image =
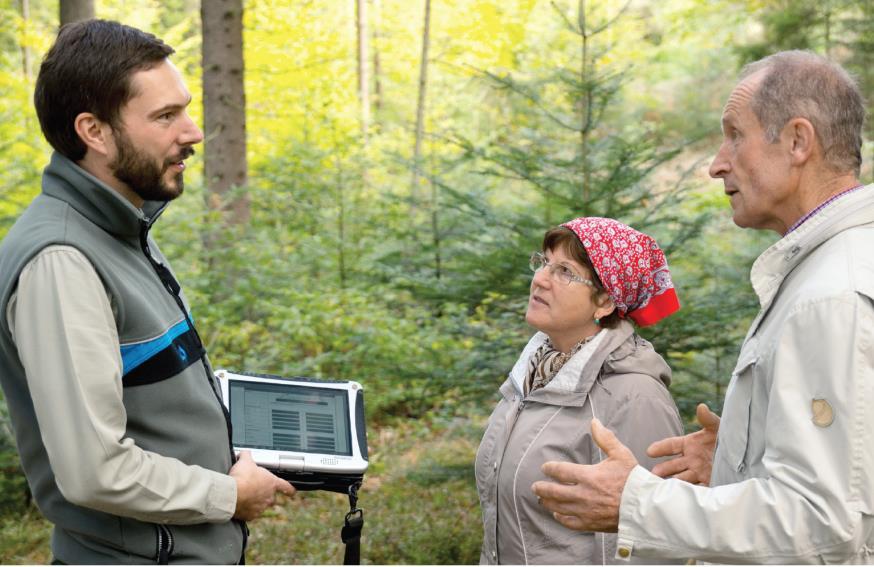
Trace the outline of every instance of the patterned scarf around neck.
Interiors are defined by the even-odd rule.
[[[567,354],[556,349],[548,337],[529,360],[527,378],[524,385],[526,397],[530,393],[547,385],[567,362],[598,334],[597,333],[578,342]]]

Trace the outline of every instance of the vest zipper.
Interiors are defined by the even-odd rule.
[[[148,235],[150,224],[147,219],[141,219],[139,239],[141,249],[150,265],[158,276],[165,289],[173,298],[183,315],[197,342],[200,353],[201,362],[208,384],[214,395],[225,418],[231,462],[232,466],[237,460],[232,441],[232,425],[229,413],[222,400],[214,377],[210,377],[209,366],[206,359],[206,352],[200,336],[193,323],[181,297],[181,287],[167,267],[152,256],[148,243]],[[248,537],[248,527],[244,521],[233,520],[239,523],[243,537],[241,559],[241,564],[244,560]]]
[[[161,524],[156,524],[157,540],[157,545],[156,564],[165,565],[169,564],[169,560],[174,548],[174,540],[169,528]]]
[[[232,426],[228,412],[217,389],[214,378],[210,376],[206,359],[206,352],[200,337],[181,298],[181,287],[167,267],[152,256],[148,243],[148,235],[149,225],[147,221],[141,219],[140,243],[142,251],[164,286],[166,291],[171,295],[184,317],[196,340],[201,356],[201,362],[210,388],[215,396],[225,418],[228,432],[228,441],[232,464],[236,461],[232,440]]]

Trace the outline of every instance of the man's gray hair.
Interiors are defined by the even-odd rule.
[[[865,104],[857,83],[841,66],[809,51],[792,50],[777,53],[745,66],[741,72],[741,80],[764,69],[766,74],[752,98],[751,107],[765,131],[767,142],[775,143],[784,127],[791,118],[805,118],[811,123],[823,151],[824,161],[838,173],[854,172],[858,177],[861,164],[862,131],[865,115]]]

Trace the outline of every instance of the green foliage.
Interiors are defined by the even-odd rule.
[[[0,516],[20,514],[30,506],[30,495],[29,488],[20,467],[19,459],[14,444],[10,443],[11,435],[8,431],[4,433],[0,440]]]
[[[377,295],[362,279],[352,278],[344,289],[337,278],[323,272],[334,264],[328,260],[321,266],[295,261],[295,250],[316,250],[319,256],[334,248],[331,241],[318,234],[289,243],[283,236],[283,229],[259,219],[276,211],[258,208],[250,227],[224,229],[212,250],[204,252],[195,233],[178,240],[166,239],[165,253],[177,258],[176,270],[186,289],[199,328],[207,330],[204,337],[215,366],[257,372],[360,380],[365,387],[369,416],[377,422],[418,416],[429,409],[492,392],[512,362],[522,338],[519,319],[508,315],[507,298],[493,293],[471,312],[462,303],[442,302],[439,316],[421,305],[409,291],[386,289]],[[162,230],[182,231],[181,221],[188,227],[197,226],[181,215],[164,218]],[[483,358],[481,348],[491,354]]]
[[[361,544],[362,564],[473,564],[478,562],[481,539],[481,517],[478,507],[472,467],[479,430],[456,420],[447,421],[438,419],[411,426],[411,422],[381,431],[372,457],[374,470],[363,487],[359,504],[364,509],[365,521]],[[349,501],[335,494],[305,494],[270,516],[253,524],[253,538],[249,561],[253,563],[339,563],[344,552],[337,535]],[[274,542],[287,542],[286,546],[277,546]]]
[[[712,235],[716,211],[725,207],[722,201],[707,196],[690,174],[698,168],[697,161],[681,169],[694,142],[666,129],[645,113],[640,122],[627,121],[626,85],[631,79],[629,71],[615,63],[617,48],[606,37],[627,24],[628,40],[651,41],[634,13],[574,3],[554,3],[553,18],[560,23],[537,37],[537,45],[525,51],[518,71],[497,73],[482,71],[482,78],[507,116],[494,126],[490,136],[475,141],[455,132],[449,135],[462,152],[457,160],[479,174],[479,190],[467,188],[471,181],[461,178],[429,180],[438,183],[449,211],[440,212],[458,226],[471,228],[458,235],[476,234],[474,247],[455,240],[452,234],[441,235],[442,244],[456,260],[446,271],[452,276],[435,282],[424,269],[412,287],[417,296],[435,301],[448,297],[466,297],[472,309],[483,300],[483,290],[495,290],[509,298],[525,296],[530,280],[526,264],[527,252],[538,248],[545,229],[581,215],[614,217],[656,236],[668,255],[684,307],[680,314],[651,329],[641,330],[675,368],[675,389],[682,412],[690,418],[698,401],[707,401],[713,408],[721,408],[724,386],[745,327],[757,307],[744,273],[755,253],[741,237],[742,248],[715,255],[714,248],[725,248],[726,239]],[[521,316],[522,304],[509,302],[504,317],[510,321]],[[681,172],[664,175],[671,164]]]
[[[51,524],[41,516],[33,506],[25,510],[18,510],[8,515],[4,515],[0,521],[0,561],[4,564],[48,564],[51,560],[49,541],[51,530]]]

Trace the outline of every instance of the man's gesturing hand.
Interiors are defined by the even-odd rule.
[[[592,419],[592,438],[606,455],[606,459],[595,465],[582,465],[565,462],[547,462],[542,467],[543,473],[559,482],[539,481],[534,483],[531,488],[539,498],[541,504],[554,513],[555,519],[568,528],[585,531],[616,532],[618,528],[619,506],[623,489],[631,470],[637,465],[637,461],[629,449],[620,442],[613,433],[602,425],[598,419]]]
[[[688,435],[668,438],[651,444],[646,453],[651,457],[673,456],[674,458],[658,464],[652,469],[653,473],[664,478],[672,477],[695,484],[709,485],[712,467],[712,463],[720,421],[720,417],[708,409],[706,404],[701,403],[697,407],[696,413],[698,422],[703,428]]]
[[[262,514],[264,510],[275,503],[275,495],[277,491],[292,497],[296,491],[293,486],[288,482],[275,476],[267,470],[255,464],[249,451],[242,451],[238,460],[229,471],[229,475],[237,481],[237,502],[234,518],[246,521],[254,520]]]

